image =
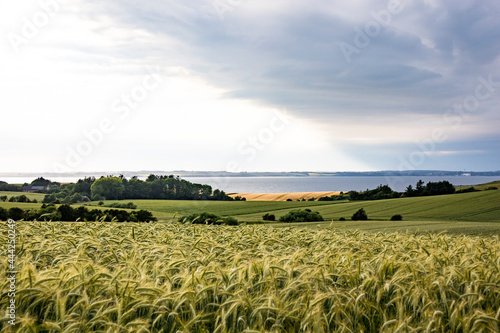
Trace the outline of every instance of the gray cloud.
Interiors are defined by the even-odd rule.
[[[393,17],[390,25],[382,29],[359,54],[354,54],[351,63],[347,62],[340,48],[340,43],[354,44],[355,28],[363,29],[365,23],[375,19],[369,13],[387,8],[387,1],[371,2],[369,7],[359,7],[357,11],[344,12],[336,11],[335,4],[313,1],[306,4],[295,1],[274,5],[260,1],[248,1],[226,13],[222,22],[209,1],[197,1],[139,2],[129,0],[102,3],[94,2],[87,15],[97,20],[103,15],[108,15],[124,26],[144,29],[158,36],[168,36],[177,40],[181,47],[173,49],[163,45],[138,51],[133,44],[124,46],[119,52],[132,57],[148,57],[165,61],[170,66],[184,66],[228,91],[227,97],[250,99],[269,105],[283,106],[296,115],[320,121],[372,114],[394,119],[400,112],[440,116],[453,102],[459,102],[474,92],[479,76],[491,74],[500,82],[500,71],[495,65],[500,55],[500,3],[493,0],[481,1],[437,1],[435,6],[421,0],[409,2],[402,13]],[[482,115],[493,113],[488,108]]]

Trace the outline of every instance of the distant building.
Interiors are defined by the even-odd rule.
[[[50,186],[37,186],[25,185],[22,187],[22,191],[24,192],[28,192],[33,193],[39,191],[45,191],[50,189]]]

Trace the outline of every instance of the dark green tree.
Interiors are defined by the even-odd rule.
[[[95,178],[93,177],[86,177],[83,179],[84,180],[80,179],[75,184],[73,188],[73,193],[78,193],[85,196],[90,197],[91,195],[91,187],[94,182],[95,182]]]
[[[107,200],[117,200],[122,199],[125,188],[123,184],[121,179],[117,177],[102,177],[94,182],[91,187],[91,191],[92,199],[96,196],[103,197]]]
[[[8,220],[8,212],[5,208],[1,207],[0,208],[0,221],[4,221]]]
[[[8,218],[9,218],[16,221],[24,219],[24,211],[20,208],[17,207],[13,207],[8,210]]]
[[[74,221],[76,220],[76,216],[75,211],[70,205],[65,204],[58,207],[58,212],[59,212],[61,217],[61,221]]]
[[[47,186],[52,184],[53,183],[49,180],[42,178],[44,177],[40,177],[32,181],[30,185],[35,186]]]
[[[293,222],[309,222],[324,221],[324,219],[320,214],[319,212],[313,212],[309,209],[302,210],[298,209],[300,210],[295,210],[291,211],[285,215],[280,217],[278,221],[290,223]]]
[[[352,215],[351,219],[354,221],[363,220],[368,220],[368,217],[364,209],[362,208],[360,209]]]
[[[267,213],[263,216],[263,220],[266,221],[276,221],[276,218],[274,214],[271,214]]]

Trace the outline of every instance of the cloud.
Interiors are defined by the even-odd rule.
[[[22,102],[24,109],[32,110],[39,104],[49,116],[63,118],[69,125],[74,113],[60,111],[82,96],[93,96],[71,106],[78,113],[79,125],[72,124],[71,131],[76,132],[81,123],[108,111],[110,103],[140,79],[148,65],[159,66],[164,74],[177,83],[192,80],[185,88],[197,92],[190,98],[206,101],[208,110],[223,109],[217,115],[228,111],[226,102],[245,120],[252,109],[286,108],[295,118],[315,124],[311,128],[321,133],[322,149],[343,150],[342,155],[350,154],[343,146],[362,151],[365,145],[394,153],[400,146],[428,138],[433,129],[444,128],[451,143],[465,139],[475,143],[464,152],[479,151],[487,138],[497,138],[499,91],[482,103],[476,112],[464,118],[458,130],[443,121],[443,115],[455,104],[474,94],[480,76],[486,77],[491,74],[495,81],[500,81],[500,4],[494,0],[453,2],[444,0],[399,1],[404,5],[400,13],[392,14],[388,24],[381,24],[378,30],[370,35],[368,44],[362,48],[356,41],[360,31],[367,35],[367,27],[376,25],[389,9],[390,0],[336,2],[287,0],[230,2],[230,9],[220,17],[211,0],[183,0],[138,2],[130,0],[100,2],[93,0],[61,6],[61,12],[21,53],[24,63],[15,55],[4,58],[18,67],[7,70],[0,87],[11,89],[12,82],[30,82],[41,89],[31,87],[28,93],[35,97]],[[165,109],[182,108],[168,97],[163,96],[145,110],[150,117],[165,117]],[[341,48],[342,42],[358,49],[349,63]],[[191,117],[197,128],[208,123],[218,127],[216,120],[203,117]],[[14,106],[24,93],[10,94],[4,105]],[[9,19],[7,31],[19,31],[19,20]],[[27,127],[34,129],[43,117],[39,115],[36,121],[28,121]],[[360,164],[378,163],[373,156]],[[24,8],[18,13],[31,17],[29,9]],[[203,108],[203,104],[187,103],[193,108]],[[43,94],[52,96],[49,104]],[[446,148],[438,151],[461,151]]]

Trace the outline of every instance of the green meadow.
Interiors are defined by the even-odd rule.
[[[33,200],[35,199],[40,202],[44,199],[45,195],[46,194],[40,193],[35,193],[21,192],[1,191],[0,192],[0,196],[14,197],[16,196],[25,195],[28,199]]]
[[[455,233],[476,234],[500,234],[500,190],[483,190],[477,192],[425,197],[402,198],[372,201],[338,201],[330,202],[310,201],[304,202],[250,201],[246,202],[242,201],[231,202],[223,201],[194,201],[144,200],[126,200],[121,202],[132,202],[137,205],[137,209],[145,209],[150,211],[162,222],[169,222],[187,214],[206,212],[213,213],[223,217],[232,216],[238,219],[241,223],[252,224],[266,224],[277,227],[284,226],[280,223],[263,222],[262,216],[267,213],[273,214],[278,218],[293,209],[310,209],[318,212],[325,218],[325,222],[311,223],[285,224],[288,226],[292,225],[314,227],[330,225],[331,223],[339,229],[355,229],[375,231],[434,231],[439,232],[446,231]],[[0,202],[0,207],[9,208],[17,206],[26,209],[38,208],[42,204]],[[352,214],[363,207],[369,216],[369,221],[349,221]],[[395,214],[403,215],[403,221],[395,222],[389,220]],[[495,182],[475,187],[484,189],[494,186],[498,186],[500,182]],[[25,194],[32,199],[43,200],[43,194],[29,194]],[[14,192],[3,192],[10,197],[22,194]],[[95,201],[86,205],[100,208]],[[104,201],[105,206],[118,201]],[[347,221],[338,221],[343,217]]]
[[[355,229],[375,231],[434,231],[438,232],[447,231],[455,233],[476,234],[500,234],[500,190],[467,193],[428,197],[405,198],[374,201],[336,202],[200,202],[178,201],[160,201],[142,200],[134,201],[138,208],[150,210],[161,220],[165,221],[187,214],[206,211],[223,216],[234,216],[241,222],[260,224],[269,224],[261,219],[264,213],[274,214],[278,217],[293,209],[309,209],[320,212],[326,221],[319,223],[298,223],[292,225],[312,227],[324,226],[332,224],[339,229]],[[363,207],[368,215],[370,221],[349,221],[352,214]],[[403,221],[388,221],[395,214],[403,215]],[[273,226],[287,226],[290,224],[274,223],[269,223]],[[338,221],[342,216],[348,221]]]

